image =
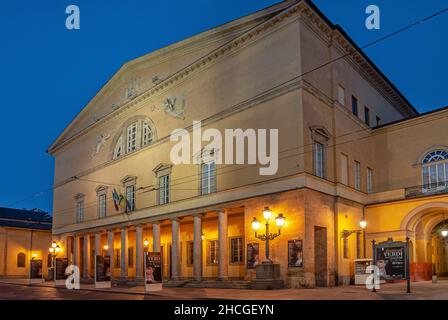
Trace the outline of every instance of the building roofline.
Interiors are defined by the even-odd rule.
[[[387,83],[405,102],[411,109],[415,114],[419,114],[419,112],[409,101],[401,92],[391,81],[379,68],[368,56],[351,37],[339,24],[335,24],[314,4],[312,0],[302,0],[310,6],[332,29],[340,32],[348,41],[361,55],[372,67]]]
[[[361,49],[342,28],[341,26],[333,24],[317,6],[310,0],[287,0],[272,5],[249,14],[204,31],[192,36],[131,60],[123,64],[121,68],[116,72],[87,104],[71,121],[46,150],[46,152],[52,154],[57,149],[58,145],[70,139],[61,140],[66,132],[73,126],[78,118],[81,117],[88,108],[114,80],[119,78],[127,68],[132,67],[134,63],[140,62],[146,58],[151,56],[178,49],[176,46],[185,45],[193,41],[198,41],[203,37],[205,38],[226,30],[225,27],[231,28],[248,23],[277,13],[284,9],[289,8],[300,3],[306,4],[328,25],[331,30],[339,32],[342,36],[368,64],[378,75],[398,96],[404,103],[401,114],[406,117],[406,112],[417,116],[419,113],[399,90],[375,64]],[[252,15],[253,19],[249,20]]]
[[[398,124],[411,120],[414,120],[420,118],[436,113],[446,111],[448,110],[448,106],[444,106],[439,108],[422,113],[418,113],[418,114],[412,117],[401,119],[388,123],[378,126],[371,128],[375,130]]]

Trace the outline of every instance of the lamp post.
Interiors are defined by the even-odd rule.
[[[55,281],[56,279],[56,258],[60,251],[61,251],[61,247],[54,241],[53,240],[51,247],[50,246],[49,251],[51,254],[52,259],[53,275]]]
[[[269,257],[269,241],[273,240],[280,235],[282,226],[283,228],[285,217],[284,219],[283,214],[279,213],[277,217],[275,218],[278,229],[278,233],[270,233],[269,230],[270,220],[272,213],[268,206],[263,209],[263,215],[266,221],[265,225],[266,229],[265,234],[257,234],[257,232],[260,228],[260,221],[254,217],[252,223],[252,227],[255,232],[255,237],[260,240],[265,242],[265,253],[266,257],[264,262],[263,260],[263,264],[273,264]]]
[[[366,258],[366,232],[367,222],[364,217],[360,220],[360,226],[363,232],[363,257]]]

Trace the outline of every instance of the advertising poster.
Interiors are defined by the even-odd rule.
[[[406,279],[406,243],[400,243],[396,242],[394,243],[380,244],[377,246],[375,251],[376,257],[375,256],[376,265],[379,269],[380,279],[389,280]]]
[[[42,282],[43,280],[42,268],[43,264],[42,260],[38,260],[32,259],[30,262],[30,282],[34,283],[35,282]]]
[[[162,258],[160,252],[145,252],[145,291],[155,291],[162,290]]]
[[[66,269],[68,266],[68,258],[57,258],[56,261],[55,280],[55,285],[59,286],[65,286],[65,280],[67,279],[68,275],[66,275]]]
[[[303,241],[301,240],[292,240],[288,241],[288,267],[303,267]]]
[[[259,263],[259,244],[257,243],[251,243],[247,244],[247,269],[255,269],[256,267]]]
[[[109,256],[96,255],[95,260],[95,287],[98,288],[110,288],[111,286],[111,268],[110,264],[111,260]]]

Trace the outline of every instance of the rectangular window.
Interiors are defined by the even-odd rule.
[[[376,126],[380,126],[381,124],[381,118],[378,116],[376,116]]]
[[[82,223],[84,220],[84,201],[78,201],[76,204],[77,219],[77,223]]]
[[[314,175],[315,175],[321,178],[324,178],[324,145],[318,142],[314,142],[313,146],[314,146],[313,154],[314,154],[313,160],[314,164]]]
[[[114,249],[114,268],[120,268],[120,266],[121,260],[120,262],[121,257],[120,253],[120,249]]]
[[[364,121],[366,125],[370,126],[370,110],[366,105],[364,108]]]
[[[135,209],[135,186],[133,185],[131,185],[126,187],[126,199],[128,202],[127,209],[126,207],[126,212],[134,211]]]
[[[188,241],[187,244],[187,265],[191,266],[192,265],[194,264],[194,242],[192,241]]]
[[[349,169],[348,156],[344,154],[341,154],[340,160],[341,172],[341,183],[347,185],[349,184],[348,179],[348,171]]]
[[[243,238],[241,237],[237,237],[235,238],[231,238],[230,241],[230,263],[242,263],[243,261]]]
[[[127,152],[131,152],[136,150],[137,146],[137,129],[138,125],[137,122],[135,122],[128,127],[127,132]]]
[[[367,193],[369,193],[369,194],[373,192],[373,170],[371,168],[367,168]]]
[[[106,217],[106,194],[102,194],[98,196],[99,210],[99,218],[102,218]]]
[[[210,264],[218,264],[218,240],[208,240],[207,243],[208,244],[207,249],[208,252],[207,257],[207,263]]]
[[[209,162],[201,164],[201,191],[202,195],[203,195],[215,192],[215,164],[214,160]]]
[[[358,116],[358,101],[356,97],[352,96],[352,113],[356,116]]]
[[[169,203],[169,175],[166,175],[159,177],[159,204],[165,204]]]
[[[128,250],[128,266],[129,268],[133,268],[134,266],[134,249],[133,247],[129,247]]]
[[[355,161],[354,164],[354,169],[355,185],[355,189],[360,190],[361,188],[361,184],[360,167],[360,163],[357,161]]]
[[[343,106],[345,106],[345,89],[340,85],[338,85],[338,102]]]

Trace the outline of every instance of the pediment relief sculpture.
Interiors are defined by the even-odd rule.
[[[110,131],[109,133],[101,134],[97,139],[93,148],[92,154],[92,158],[95,158],[101,151],[101,150],[105,145],[108,139],[111,137],[112,133]]]
[[[152,112],[156,112],[163,111],[168,115],[174,118],[181,119],[185,119],[185,98],[181,96],[177,97],[171,96],[173,97],[167,97],[160,106],[153,106],[151,109]]]

